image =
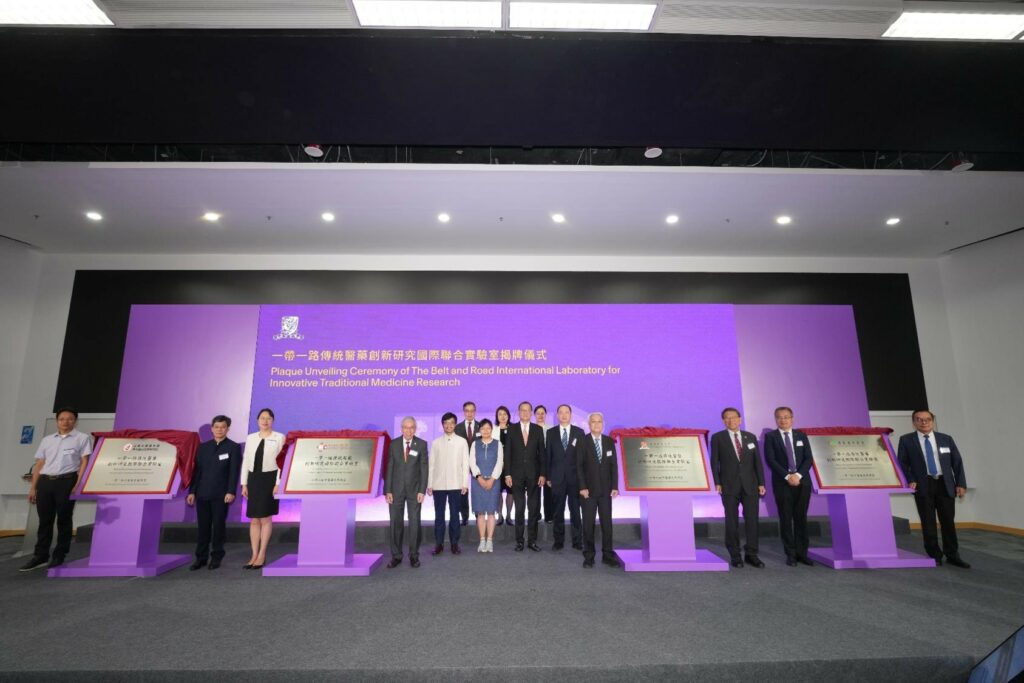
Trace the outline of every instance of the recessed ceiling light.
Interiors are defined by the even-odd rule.
[[[321,214],[322,220],[326,222],[333,222],[335,219],[335,214],[331,212],[325,212]]]
[[[1011,40],[1017,37],[1024,29],[1024,13],[1017,7],[1004,5],[980,11],[986,5],[971,3],[952,3],[936,11],[928,11],[909,9],[904,11],[883,34],[883,37],[896,38]],[[935,9],[936,5],[928,5],[928,9]]]
[[[0,4],[0,25],[99,25],[112,26],[113,22],[97,6],[92,0],[3,0]]]
[[[886,225],[890,226],[894,226],[900,223],[901,219],[898,217],[891,217],[886,220]]]
[[[788,225],[792,222],[792,218],[787,215],[780,215],[775,219],[777,224],[782,225]]]
[[[670,225],[674,225],[678,223],[679,219],[679,216],[675,214],[671,214],[666,217],[665,222]]]
[[[441,213],[437,215],[437,220],[442,223],[446,223],[450,222],[451,218],[448,213]]]
[[[559,224],[565,223],[566,219],[565,214],[557,213],[552,213],[551,216],[552,221]]]
[[[644,156],[648,159],[655,159],[660,157],[663,153],[663,148],[656,146],[649,146],[645,148]]]
[[[202,219],[211,222],[217,222],[221,217],[221,213],[211,212],[207,212],[203,214]]]
[[[315,158],[322,158],[324,155],[324,150],[320,144],[311,143],[303,146],[303,150],[308,157]]]
[[[361,26],[441,28],[502,28],[502,1],[458,0],[354,0],[353,4]]]
[[[94,221],[98,221],[102,220],[103,216],[99,212],[93,211],[89,211],[84,214],[89,220]]]
[[[538,2],[509,2],[509,28],[644,31],[649,30],[657,4],[619,3]]]

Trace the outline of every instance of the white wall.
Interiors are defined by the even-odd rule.
[[[291,255],[85,255],[57,254],[43,256],[32,317],[16,397],[6,394],[14,406],[14,423],[42,425],[52,407],[75,269],[243,269],[404,270],[465,269],[466,255],[448,257],[407,255]],[[750,258],[622,257],[596,256],[586,260],[592,270],[650,272],[722,272],[739,271],[762,272],[868,272],[909,274],[928,393],[933,410],[943,415],[943,428],[959,436],[964,449],[971,448],[970,437],[966,432],[948,320],[942,294],[939,264],[933,259]],[[33,447],[16,446],[17,439],[5,438],[4,444],[13,444],[0,467],[0,492],[8,502],[0,528],[18,528],[25,524],[24,485],[17,477],[30,465]],[[523,256],[507,260],[507,269],[525,271],[565,270],[565,259],[552,256]],[[958,509],[958,520],[974,519],[970,504]]]
[[[939,262],[963,407],[967,423],[964,431],[954,431],[945,414],[938,409],[937,430],[952,433],[964,456],[969,487],[976,487],[972,508],[978,521],[1024,529],[1024,498],[1019,491],[1024,476],[1024,316],[1024,234],[1017,233],[957,251]]]

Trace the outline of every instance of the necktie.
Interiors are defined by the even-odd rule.
[[[790,472],[796,472],[795,454],[791,439],[788,431],[784,433],[784,444],[788,459]]]
[[[933,450],[929,436],[925,436],[924,438],[927,467],[929,476],[936,477],[938,474],[938,470]]]
[[[734,436],[734,444],[737,452],[737,456],[738,460],[742,460],[742,447],[738,432]]]
[[[410,451],[410,442],[406,440],[404,454],[404,459],[406,463],[408,460],[409,455]]]
[[[529,431],[527,423],[523,423],[522,431],[524,446],[528,444],[528,435]]]
[[[467,421],[467,438],[472,441],[474,437],[474,433],[471,421]]]
[[[600,439],[598,436],[594,441],[598,464],[602,463],[602,449]]]
[[[562,434],[562,442],[563,450],[566,450],[568,446],[568,430],[563,427]]]

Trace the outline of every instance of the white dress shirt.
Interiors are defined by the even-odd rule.
[[[74,429],[64,436],[54,433],[42,439],[35,455],[35,459],[45,461],[39,474],[49,476],[57,476],[79,471],[83,459],[91,454],[93,445],[91,436]]]
[[[430,452],[427,487],[433,490],[443,491],[448,490],[460,490],[468,487],[469,463],[469,447],[465,439],[454,434],[448,435],[444,434],[433,441]]]
[[[917,435],[922,454],[925,463],[926,473],[927,471],[927,456],[925,446],[925,441],[930,441],[934,458],[936,470],[936,474],[931,476],[936,479],[942,476],[942,471],[940,457],[940,453],[935,436],[934,431],[927,434],[917,431]]]
[[[280,484],[280,471],[277,466],[277,457],[284,445],[285,437],[282,433],[272,432],[268,437],[263,437],[257,432],[247,436],[243,456],[243,463],[241,481],[241,485],[247,485],[249,473],[253,471],[255,455],[261,439],[265,440],[262,464],[262,472],[277,471],[276,482]]]

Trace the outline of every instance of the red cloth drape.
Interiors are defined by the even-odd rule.
[[[625,428],[613,430],[610,435],[614,440],[621,437],[662,436],[687,436],[696,435],[706,437],[710,430],[705,429],[689,428],[664,428],[648,426],[637,428]]]
[[[387,432],[366,430],[347,430],[315,431],[309,431],[295,430],[287,433],[284,445],[277,457],[278,469],[283,469],[284,461],[288,448],[296,439],[303,438],[384,438],[384,447],[382,463],[382,473],[386,466],[386,459],[391,438]]]
[[[882,427],[866,427],[844,426],[836,426],[834,427],[824,427],[800,428],[806,435],[823,435],[827,436],[836,435],[865,435],[870,434],[885,435],[893,433],[892,428]]]
[[[197,432],[180,430],[152,430],[123,429],[106,432],[92,432],[94,441],[103,438],[152,439],[160,440],[175,446],[177,452],[176,463],[181,476],[181,488],[186,488],[190,485],[195,465],[195,456],[200,443],[200,438]]]

